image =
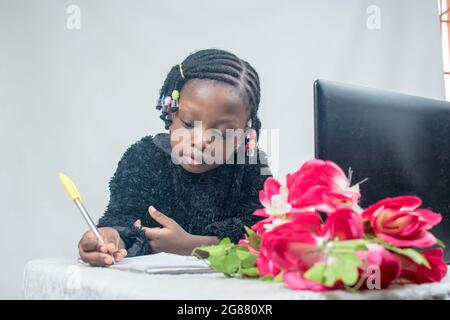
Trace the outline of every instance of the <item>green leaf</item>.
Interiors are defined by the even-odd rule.
[[[274,282],[281,283],[283,279],[283,274],[280,272],[273,280]]]
[[[240,261],[236,254],[232,253],[229,253],[229,254],[225,256],[223,262],[223,266],[222,266],[225,273],[233,274],[238,272],[240,268]]]
[[[340,280],[346,285],[353,285],[357,282],[359,274],[358,269],[362,262],[359,259],[354,253],[333,253],[329,252],[330,259],[329,263],[319,262],[313,265],[304,275],[304,277],[315,282],[323,284],[327,286],[333,286],[336,282]]]
[[[359,239],[357,240],[333,241],[332,243],[332,247],[338,249],[347,249],[355,251],[356,250],[367,250],[367,241],[363,239]]]
[[[427,259],[418,251],[414,249],[410,248],[406,248],[404,249],[395,247],[395,249],[391,247],[390,250],[406,256],[410,258],[415,262],[420,265],[424,265],[428,268],[431,269],[431,267]]]
[[[239,249],[235,251],[236,256],[241,260],[242,267],[245,268],[253,267],[255,265],[257,258],[255,255],[247,251],[239,250]]]
[[[305,278],[318,283],[324,283],[324,272],[326,268],[326,264],[322,262],[318,262],[313,265],[309,270],[304,273]]]
[[[331,263],[325,266],[323,273],[323,280],[324,280],[323,284],[330,287],[334,285],[340,278],[340,271],[339,269],[340,267],[338,263]]]
[[[256,264],[257,256],[252,254],[250,254],[246,259],[241,261],[241,264],[243,268],[245,268],[254,267]]]
[[[281,272],[276,276],[275,277],[270,274],[265,275],[259,278],[260,281],[275,283],[278,283],[282,282],[283,276],[283,275]]]
[[[255,234],[255,233],[250,227],[246,226],[244,226],[244,228],[245,230],[249,237],[250,236],[253,234]]]
[[[236,254],[239,259],[242,260],[246,260],[249,256],[253,256],[252,255],[250,252],[241,250],[236,250]]]
[[[233,244],[229,238],[224,238],[216,245],[199,247],[194,249],[194,254],[200,258],[208,258],[210,265],[215,271],[222,272],[226,277],[231,277],[239,275],[253,276],[258,276],[258,270],[256,267],[257,256],[249,251],[247,246]],[[207,252],[208,256],[204,257]]]
[[[246,226],[244,226],[245,229],[248,235],[248,242],[250,247],[259,252],[261,240],[259,236],[250,228]]]
[[[208,259],[212,268],[217,271],[222,273],[226,272],[224,265],[225,256],[211,256],[213,257],[209,257]]]
[[[430,269],[431,267],[427,259],[418,251],[414,249],[410,248],[400,248],[379,238],[375,238],[371,241],[381,245],[387,249],[394,252],[408,257],[416,263],[420,265],[424,265],[428,268]]]
[[[272,275],[268,274],[266,275],[265,275],[259,278],[259,280],[267,282],[273,282],[274,278]]]
[[[208,252],[209,256],[220,256],[225,255],[226,251],[226,247],[224,246],[216,245],[218,246],[205,246],[196,248],[196,250],[198,250]]]
[[[360,259],[354,254],[347,254],[343,255],[339,255],[340,266],[339,271],[339,275],[338,277],[342,280],[345,285],[350,286],[354,285],[358,281],[359,275],[358,268],[362,263]]]
[[[245,268],[241,269],[241,273],[246,275],[253,276],[257,276],[259,275],[259,271],[258,268],[254,267],[249,267],[251,268]]]
[[[445,248],[446,248],[446,246],[444,242],[439,239],[436,238],[437,243],[440,247]]]
[[[226,237],[227,238],[223,238],[219,243],[219,245],[230,245],[232,244],[230,238]]]

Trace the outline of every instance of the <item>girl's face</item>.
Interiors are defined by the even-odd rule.
[[[200,79],[194,79],[188,81],[181,90],[178,111],[172,114],[172,123],[170,127],[172,154],[184,169],[192,173],[202,173],[213,169],[224,163],[235,151],[243,141],[248,119],[250,115],[245,98],[239,89],[227,84],[216,81]]]

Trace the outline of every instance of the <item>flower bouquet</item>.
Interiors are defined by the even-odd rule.
[[[441,215],[425,208],[420,208],[422,200],[415,196],[401,196],[384,199],[364,209],[357,204],[360,198],[359,183],[351,185],[351,171],[348,176],[334,162],[315,159],[306,162],[296,173],[286,175],[286,185],[282,185],[275,179],[271,177],[266,180],[259,196],[262,207],[252,214],[264,218],[252,226],[245,227],[246,235],[235,245],[227,237],[217,245],[199,247],[194,250],[194,255],[208,259],[212,268],[229,276],[259,279],[265,281],[282,282],[292,289],[320,291],[338,289],[356,290],[385,288],[392,284],[438,282],[445,276],[448,268],[443,258],[443,243],[434,237],[429,230],[441,221]]]

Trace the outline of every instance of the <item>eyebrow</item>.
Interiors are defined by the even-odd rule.
[[[222,119],[216,122],[220,124],[226,123],[229,123],[234,122],[234,119],[229,118],[225,118],[223,119]]]
[[[185,104],[181,106],[180,107],[179,111],[183,110],[183,114],[185,112],[192,113],[193,117],[195,118],[198,114],[198,113],[197,109],[190,104]],[[234,119],[229,117],[225,117],[216,121],[215,126],[222,125],[230,123],[235,125],[232,127],[238,127],[235,123]],[[238,110],[239,106],[235,104],[228,104],[227,107],[227,111],[233,111]]]
[[[194,114],[198,114],[198,112],[194,107],[193,109],[190,105],[184,104],[185,105],[180,105],[180,106],[179,110],[183,112],[189,112]]]

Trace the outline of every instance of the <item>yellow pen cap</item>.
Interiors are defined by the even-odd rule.
[[[60,180],[64,187],[67,192],[72,200],[79,199],[79,201],[83,202],[81,196],[72,180],[62,173],[60,173],[59,176]]]

